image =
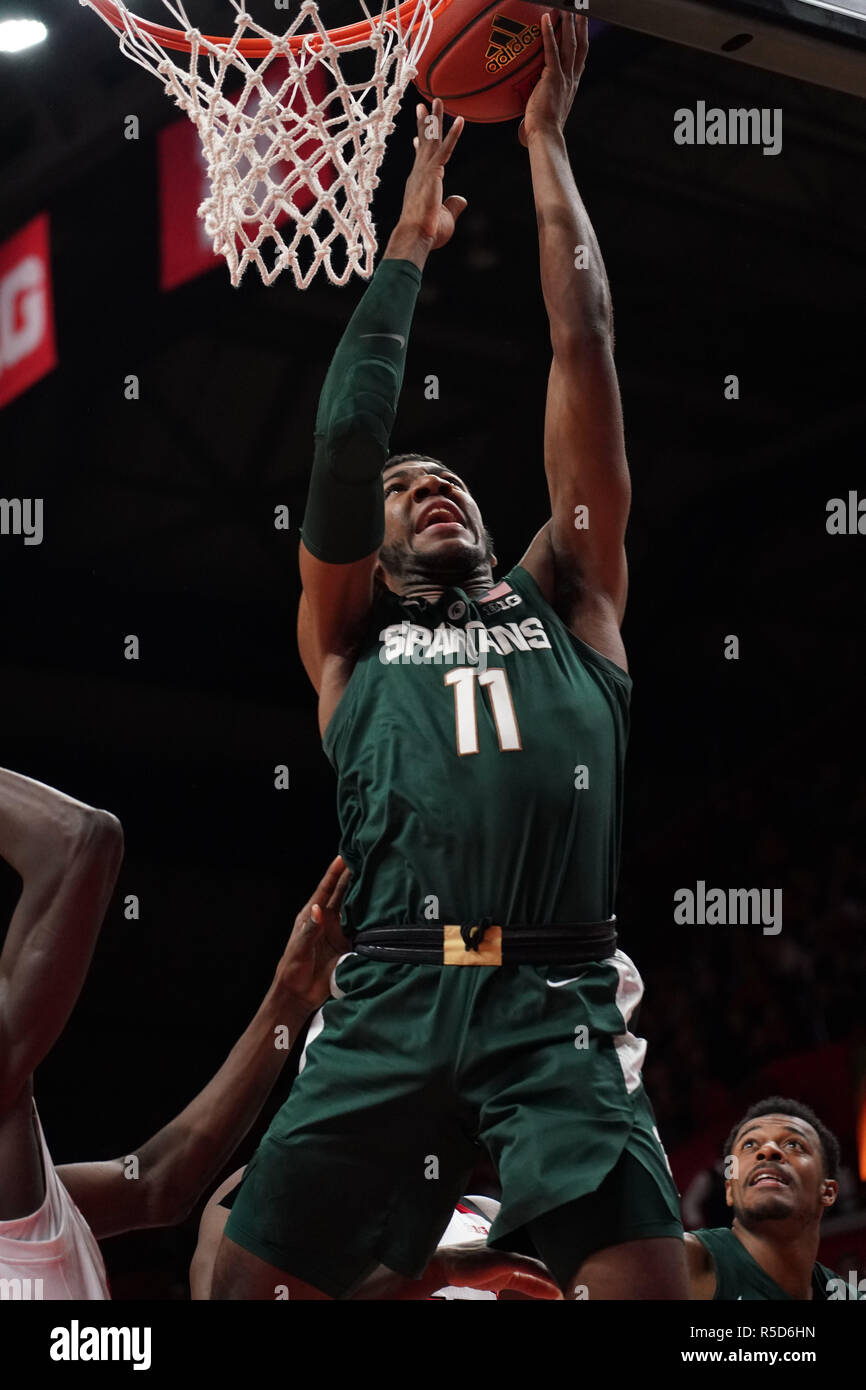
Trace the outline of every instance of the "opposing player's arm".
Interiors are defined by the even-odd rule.
[[[563,132],[587,52],[586,17],[563,16],[559,46],[546,16],[543,23],[547,66],[528,103],[521,138],[529,150],[538,226],[542,287],[549,320],[553,358],[549,376],[545,418],[544,457],[552,515],[521,561],[576,634],[623,667],[626,657],[619,631],[626,601],[627,579],[624,539],[631,495],[619,391],[613,357],[612,315],[609,288],[596,237],[574,181]]]
[[[98,1239],[137,1228],[174,1225],[184,1220],[250,1128],[282,1069],[290,1047],[311,1012],[327,997],[331,970],[348,943],[340,930],[340,910],[349,875],[341,858],[336,857],[309,901],[299,912],[275,977],[258,1011],[218,1072],[181,1113],[133,1152],[113,1160],[65,1165],[57,1171]]]
[[[0,956],[0,1119],[11,1110],[35,1069],[58,1039],[78,998],[122,861],[123,834],[120,824],[110,813],[95,809],[31,779],[0,768],[0,854],[22,878],[22,888]]]
[[[694,1234],[687,1232],[684,1239],[691,1300],[711,1300],[714,1296],[716,1288],[716,1276],[714,1263],[709,1250]]]
[[[401,216],[373,278],[352,317],[335,354],[321,394],[317,416],[314,461],[302,533],[300,564],[303,592],[299,611],[298,636],[301,656],[311,680],[321,697],[328,666],[336,664],[338,679],[352,652],[373,600],[375,566],[384,535],[384,505],[381,472],[387,456],[403,378],[408,340],[423,268],[430,252],[446,244],[466,203],[460,196],[443,197],[444,170],[463,127],[460,117],[444,133],[442,103],[437,100],[430,113],[421,103],[417,108],[416,157],[406,185]]]

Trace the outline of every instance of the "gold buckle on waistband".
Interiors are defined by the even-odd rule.
[[[462,935],[460,925],[444,925],[443,930],[443,964],[462,966],[498,966],[502,964],[502,928],[498,926],[490,926],[487,930],[477,949],[467,949]]]

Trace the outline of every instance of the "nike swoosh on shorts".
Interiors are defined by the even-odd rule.
[[[402,335],[386,333],[369,333],[367,334],[359,335],[363,338],[382,337],[390,338],[398,342],[401,348],[405,346],[405,339]]]
[[[554,988],[561,987],[575,982],[584,977],[587,972],[583,972],[579,975],[566,980],[556,981],[547,980],[546,983],[549,987]]]

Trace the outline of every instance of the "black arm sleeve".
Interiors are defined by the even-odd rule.
[[[355,311],[334,356],[321,393],[316,422],[314,461],[302,531],[303,544],[317,559],[334,564],[350,563],[377,551],[384,537],[384,500],[380,472],[387,457],[404,371],[407,345],[422,272],[410,261],[392,259],[381,262]]]

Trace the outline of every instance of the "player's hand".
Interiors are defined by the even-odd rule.
[[[456,221],[467,205],[467,199],[455,194],[443,199],[444,172],[464,125],[463,117],[457,117],[445,133],[443,103],[438,98],[433,101],[431,113],[422,102],[416,106],[417,134],[414,140],[415,160],[406,184],[400,225],[414,231],[431,243],[431,251],[444,246],[452,236]]]
[[[439,1249],[428,1267],[427,1275],[435,1269],[435,1288],[442,1288],[447,1286],[464,1287],[496,1292],[511,1291],[532,1299],[561,1300],[562,1294],[546,1268],[541,1262],[521,1255],[504,1253],[480,1245],[478,1248],[446,1247]]]
[[[340,922],[342,903],[351,874],[339,854],[332,862],[312,896],[297,916],[286,948],[277,970],[277,982],[282,990],[311,1011],[319,1007],[328,996],[330,975],[338,958],[351,949],[351,944],[343,933]]]
[[[588,51],[588,21],[586,15],[562,14],[560,33],[557,41],[550,16],[545,12],[541,21],[545,58],[545,67],[529,98],[518,133],[521,143],[526,146],[533,135],[546,132],[561,133],[573,103]]]

